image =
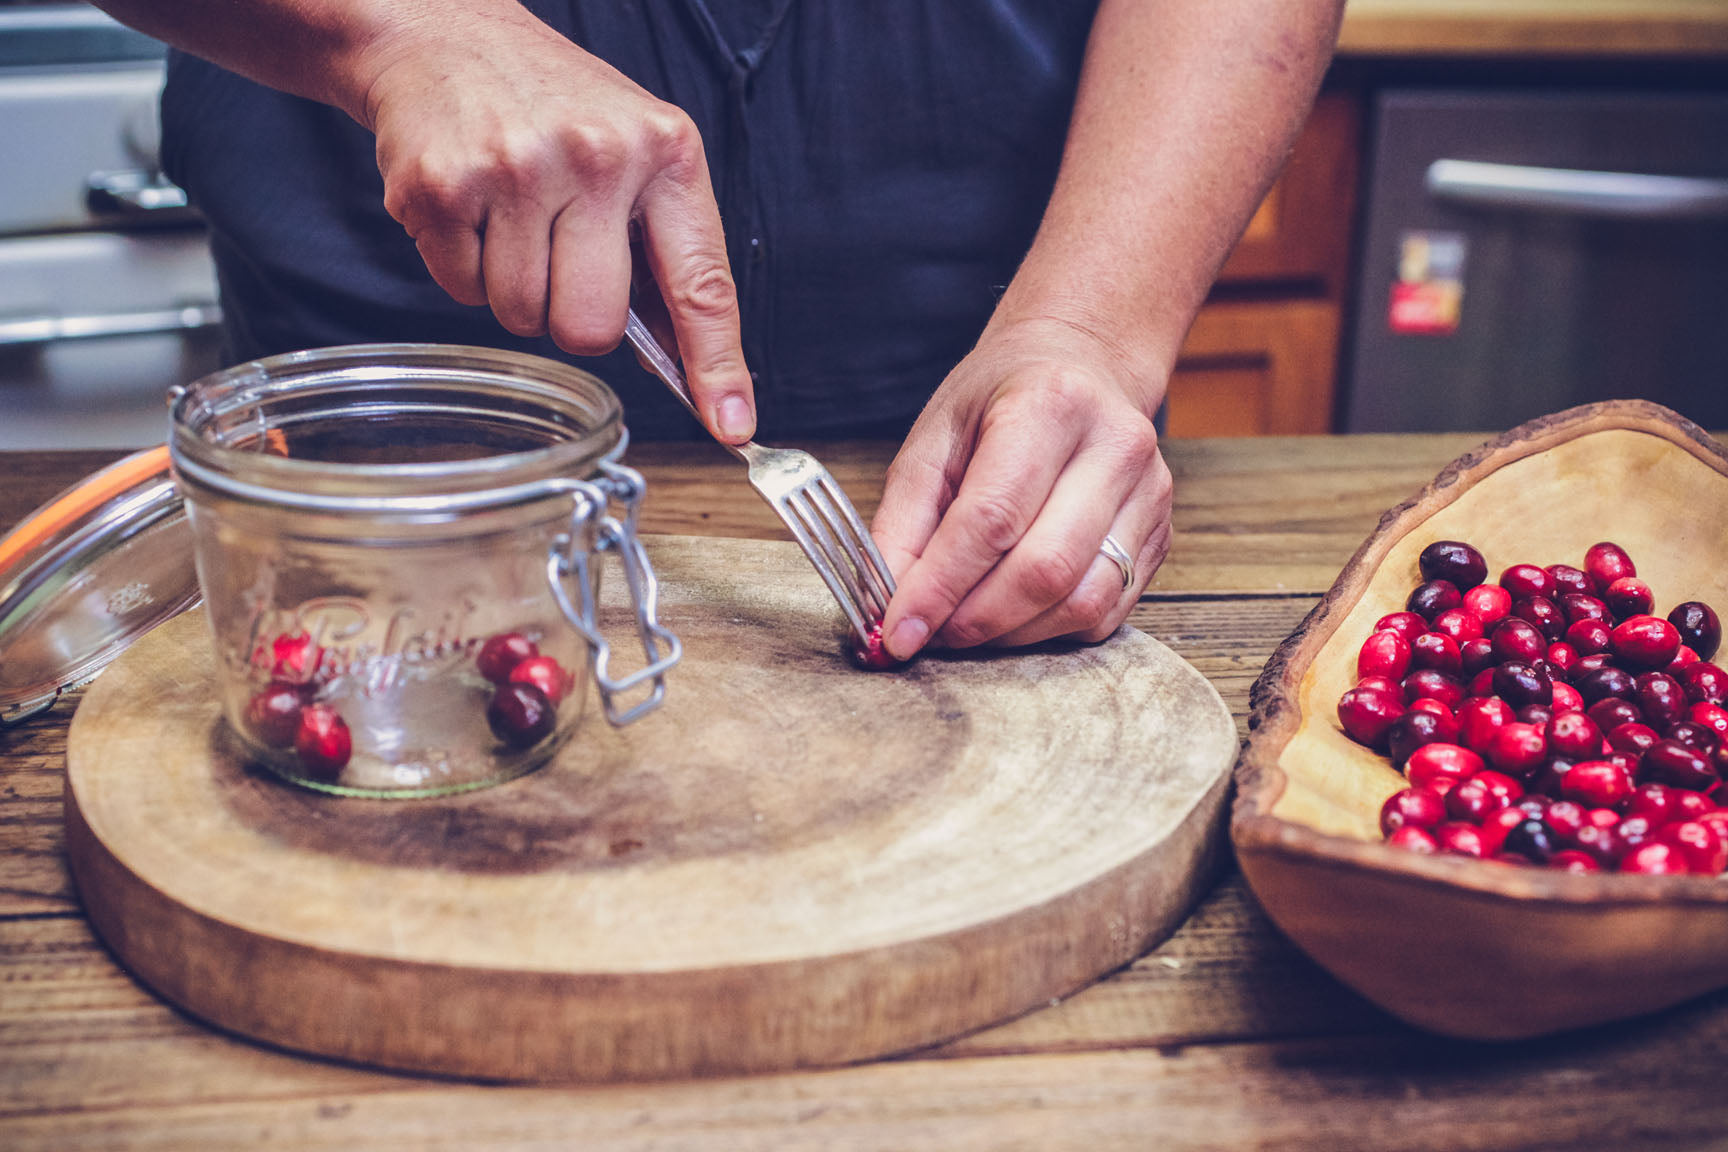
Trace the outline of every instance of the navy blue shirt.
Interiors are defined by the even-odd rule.
[[[1033,237],[1055,178],[1096,0],[528,0],[538,17],[694,118],[705,143],[740,298],[745,353],[756,380],[762,440],[902,434],[948,371],[970,350]],[[270,90],[178,52],[172,57],[163,104],[165,168],[191,195],[210,225],[234,361],[301,348],[381,340],[484,344],[571,360],[548,340],[512,337],[485,309],[457,305],[432,282],[411,240],[384,210],[372,136],[338,110]],[[579,362],[619,391],[636,438],[678,438],[701,434],[687,413],[625,351]]]

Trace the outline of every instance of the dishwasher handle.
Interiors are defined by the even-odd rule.
[[[64,341],[113,337],[176,334],[216,327],[222,320],[220,305],[208,303],[138,311],[67,317],[49,314],[0,316],[0,348],[46,344]]]
[[[1440,158],[1428,167],[1425,178],[1426,190],[1437,199],[1463,204],[1628,219],[1695,219],[1728,217],[1728,180],[1694,177],[1553,168]]]

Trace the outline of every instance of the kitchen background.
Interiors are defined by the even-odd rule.
[[[1334,69],[1290,165],[1253,220],[1192,331],[1169,396],[1168,429],[1175,436],[1446,430],[1491,432],[1574,403],[1620,395],[1655,398],[1710,428],[1728,428],[1728,0],[1350,0]],[[0,1],[0,448],[136,447],[163,438],[165,389],[220,365],[216,289],[198,220],[156,170],[156,95],[162,80],[162,48],[81,4]]]

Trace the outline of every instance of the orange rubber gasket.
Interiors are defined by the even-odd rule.
[[[82,517],[118,495],[142,483],[153,475],[166,474],[169,466],[169,449],[165,444],[129,455],[85,479],[31,514],[0,542],[0,576],[4,575],[16,560]]]

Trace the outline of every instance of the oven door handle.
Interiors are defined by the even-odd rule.
[[[162,309],[67,317],[48,314],[0,316],[0,347],[40,345],[63,341],[114,337],[177,334],[216,327],[221,323],[221,311],[218,305],[211,303],[186,305]]]
[[[1636,173],[1563,169],[1440,158],[1428,167],[1425,179],[1426,190],[1437,199],[1465,204],[1619,218],[1656,219],[1728,218],[1728,180]]]

